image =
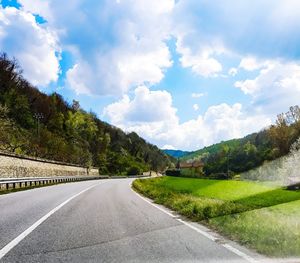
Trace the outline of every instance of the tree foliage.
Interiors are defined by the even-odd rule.
[[[0,150],[36,156],[86,166],[97,166],[102,174],[127,174],[135,170],[141,172],[151,169],[156,170],[163,170],[171,164],[169,158],[155,146],[148,143],[135,133],[126,134],[121,130],[98,119],[94,113],[84,111],[80,106],[79,102],[74,100],[71,105],[64,100],[61,95],[55,93],[48,95],[41,92],[22,77],[22,71],[15,60],[10,60],[6,54],[0,54]]]

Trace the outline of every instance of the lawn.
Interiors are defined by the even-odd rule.
[[[231,181],[198,179],[167,177],[142,180],[138,179],[133,183],[133,187],[141,193],[151,198],[156,202],[165,205],[194,220],[201,221],[229,237],[240,242],[249,247],[256,249],[259,252],[271,256],[285,257],[290,256],[300,256],[300,192],[287,191],[287,190],[266,185],[261,183],[242,181]]]

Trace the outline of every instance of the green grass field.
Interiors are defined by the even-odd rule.
[[[165,205],[194,220],[201,221],[234,240],[254,249],[261,253],[271,256],[284,257],[300,256],[300,192],[289,191],[264,184],[255,182],[211,180],[183,178],[164,177],[160,178],[142,180],[138,179],[133,183],[133,187],[139,192],[151,198],[156,202]]]

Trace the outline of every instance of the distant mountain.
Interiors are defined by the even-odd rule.
[[[163,150],[164,153],[175,158],[181,158],[186,156],[190,154],[191,154],[191,152],[178,150],[171,150],[165,149],[167,150]]]

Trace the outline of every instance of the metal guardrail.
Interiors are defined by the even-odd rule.
[[[66,177],[39,177],[33,178],[35,177],[25,178],[4,178],[0,179],[0,191],[3,190],[9,190],[19,188],[24,188],[28,187],[45,185],[52,184],[81,181],[94,180],[107,179],[110,177],[106,176],[88,176],[82,177],[72,176],[68,176]]]
[[[138,178],[149,177],[147,176],[141,175],[139,176],[86,176],[80,177],[76,176],[56,177],[37,177],[15,178],[0,178],[0,191],[3,190],[10,190],[19,188],[23,188],[37,186],[54,184],[70,182],[83,181],[91,180],[112,179],[133,178]]]
[[[144,175],[130,175],[128,176],[109,176],[109,179],[115,179],[130,178],[145,178],[150,176]]]

